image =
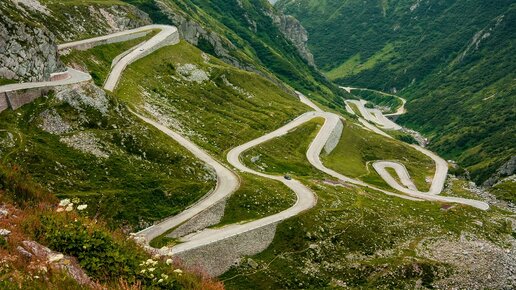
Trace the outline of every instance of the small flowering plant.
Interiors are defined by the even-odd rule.
[[[172,266],[173,262],[170,258],[165,261],[165,263],[161,262],[157,256],[155,259],[148,259],[144,261],[139,264],[140,270],[138,274],[138,278],[142,281],[144,285],[158,288],[167,289],[174,289],[174,286],[179,286],[176,283],[176,279],[182,275],[182,270],[178,269],[174,269]]]
[[[72,199],[64,199],[59,202],[58,207],[56,211],[59,212],[70,212],[74,210],[75,209],[78,211],[82,211],[86,210],[87,206],[87,204],[81,204],[79,205],[74,208],[75,205],[80,203],[80,199],[76,197]]]

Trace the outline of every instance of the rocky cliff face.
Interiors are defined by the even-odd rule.
[[[297,49],[299,53],[311,66],[315,66],[313,54],[310,51],[307,46],[308,38],[308,33],[299,21],[294,17],[289,15],[285,15],[281,13],[270,14],[272,19],[275,24],[285,36],[288,39],[292,42]]]
[[[51,73],[63,71],[65,67],[60,63],[57,52],[56,42],[64,42],[116,32],[141,26],[151,23],[148,15],[132,6],[128,5],[112,5],[108,3],[70,5],[66,3],[53,2],[43,5],[37,0],[9,0],[0,2],[0,78],[21,81],[37,81],[48,80]]]
[[[16,19],[10,15],[6,8],[9,3],[2,3],[0,7],[0,78],[24,81],[38,81],[48,79],[51,73],[65,69],[58,59],[56,44],[53,35],[46,29],[27,25],[25,22]]]
[[[155,3],[162,13],[164,13],[178,29],[182,39],[196,46],[202,46],[201,43],[204,42],[204,44],[210,46],[210,49],[213,54],[224,61],[232,65],[242,68],[245,66],[230,54],[230,50],[237,49],[232,43],[215,32],[207,30],[199,23],[183,14],[183,11],[175,10],[170,6],[165,3],[157,0]],[[247,69],[250,67],[244,67]]]

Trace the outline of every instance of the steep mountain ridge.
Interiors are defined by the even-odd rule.
[[[408,0],[394,1],[361,1],[339,1],[281,0],[275,6],[298,18],[309,31],[309,47],[313,51],[317,65],[325,71],[327,76],[339,84],[376,89],[388,92],[397,92],[408,100],[407,106],[408,114],[400,118],[400,122],[422,132],[430,138],[430,147],[449,159],[453,159],[469,171],[476,182],[482,183],[515,154],[515,108],[516,96],[514,91],[516,64],[513,51],[516,46],[516,5],[514,1],[506,0],[489,2],[457,0],[435,1]]]

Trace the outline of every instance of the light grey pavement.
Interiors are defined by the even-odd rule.
[[[72,68],[69,68],[64,72],[60,74],[65,78],[53,81],[18,83],[0,86],[0,92],[7,92],[21,90],[37,88],[53,87],[58,86],[69,85],[89,81],[91,80],[91,76],[87,73],[76,70]]]
[[[373,163],[373,167],[384,180],[393,188],[408,195],[428,200],[440,200],[430,197],[440,194],[444,187],[448,171],[448,166],[447,162],[436,154],[426,149],[414,144],[410,144],[411,147],[427,156],[433,160],[436,167],[430,188],[428,192],[424,192],[417,190],[405,166],[399,163],[390,161],[377,161]],[[390,138],[392,137],[367,121],[367,119],[377,124],[382,122],[383,128],[387,127],[394,128],[394,126],[388,124],[384,120],[396,124],[382,115],[381,111],[364,108],[365,100],[345,100],[346,110],[352,114],[356,114],[348,104],[355,104],[362,116],[359,116],[359,122],[367,129],[383,136]],[[455,202],[470,205],[480,209],[487,210],[489,207],[487,203],[479,201],[453,197],[441,197],[440,201],[447,202]],[[401,185],[385,168],[393,168],[398,176],[402,183]],[[399,108],[397,113],[402,114],[406,112],[404,108],[405,100],[400,98],[403,102],[403,106]],[[349,92],[357,88],[345,87],[340,87]],[[393,96],[389,94],[383,94]]]
[[[117,63],[113,65],[109,75],[104,85],[104,89],[113,92],[117,85],[122,73],[128,65],[143,57],[148,55],[159,48],[168,45],[173,45],[179,43],[179,35],[176,27],[167,25],[149,25],[138,29],[145,30],[159,29],[161,31],[138,47],[119,59]]]

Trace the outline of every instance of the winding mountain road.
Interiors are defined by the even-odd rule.
[[[428,200],[436,200],[463,203],[485,210],[489,208],[488,204],[480,201],[451,197],[439,197],[439,199],[434,199],[428,196],[434,196],[440,194],[444,187],[448,171],[448,166],[447,162],[436,154],[426,149],[414,144],[410,144],[411,147],[427,156],[433,160],[435,164],[435,172],[428,192],[423,192],[417,189],[412,180],[405,166],[397,162],[387,161],[377,161],[373,163],[373,167],[382,178],[386,181],[388,185],[397,190],[411,196],[418,197],[416,196],[426,195]],[[345,100],[346,110],[352,114],[356,114],[348,104],[354,104],[358,109],[363,118],[359,117],[359,121],[365,128],[383,136],[390,138],[393,137],[376,127],[367,121],[380,125],[383,129],[400,130],[402,127],[396,124],[396,127],[388,124],[394,123],[387,118],[378,110],[365,108],[366,100]],[[394,169],[400,180],[401,184],[385,169],[388,168]],[[396,114],[405,114],[404,104],[407,102],[402,98],[398,97],[403,101],[402,107],[397,110]],[[340,87],[349,92],[357,88],[345,87]],[[385,95],[397,97],[393,95],[381,93]],[[363,91],[368,89],[359,89]]]
[[[203,246],[269,225],[275,224],[294,216],[315,206],[317,199],[315,193],[300,182],[294,179],[287,180],[282,176],[271,175],[259,172],[249,168],[241,162],[240,157],[243,152],[263,143],[285,135],[295,128],[315,118],[324,118],[324,123],[306,152],[307,159],[314,167],[341,181],[373,189],[396,197],[413,200],[427,200],[443,202],[461,203],[485,210],[489,208],[487,204],[479,201],[453,197],[445,197],[436,195],[442,190],[444,182],[442,175],[446,162],[436,162],[437,166],[436,173],[429,193],[423,193],[416,190],[406,170],[398,164],[390,164],[380,161],[372,165],[380,172],[385,171],[387,175],[382,175],[391,186],[404,194],[395,193],[374,187],[359,180],[347,177],[324,166],[320,158],[321,152],[341,120],[339,115],[324,111],[304,96],[298,93],[301,102],[311,107],[314,111],[305,113],[278,129],[265,135],[232,149],[227,155],[227,161],[237,170],[281,182],[296,194],[297,199],[294,205],[276,214],[245,223],[229,225],[221,228],[206,229],[182,238],[182,243],[175,246],[170,250],[173,254],[183,252]],[[217,175],[217,187],[196,203],[181,213],[137,233],[136,236],[144,239],[147,245],[152,239],[185,222],[224,199],[239,188],[239,178],[234,172],[215,159],[191,141],[156,121],[131,110],[134,115],[172,138],[198,158],[213,168]],[[97,42],[107,41],[129,34],[155,29],[160,29],[159,33],[129,52],[122,55],[114,61],[112,70],[104,86],[106,90],[113,91],[116,87],[123,71],[130,64],[163,46],[176,44],[178,40],[177,28],[170,26],[152,25],[137,29],[92,39],[61,45],[60,49],[72,48]],[[67,84],[92,79],[87,74],[69,69],[70,77],[61,81],[25,84],[17,84],[13,87],[6,87],[16,89],[27,87],[34,88],[62,83]],[[393,167],[400,177],[403,185],[399,185],[384,168]],[[422,148],[415,148],[437,160],[438,156]],[[168,254],[170,249],[163,249],[163,254]]]
[[[163,125],[155,121],[141,115],[133,111],[130,111],[135,115],[147,123],[153,126],[173,139],[189,151],[198,158],[214,169],[217,176],[217,183],[215,189],[208,194],[203,198],[182,212],[174,216],[170,217],[159,223],[145,229],[137,233],[137,236],[145,238],[147,243],[169,230],[176,227],[192,218],[198,214],[216,204],[231,194],[239,188],[239,179],[237,175],[213,158],[207,153],[195,144],[182,136]]]

